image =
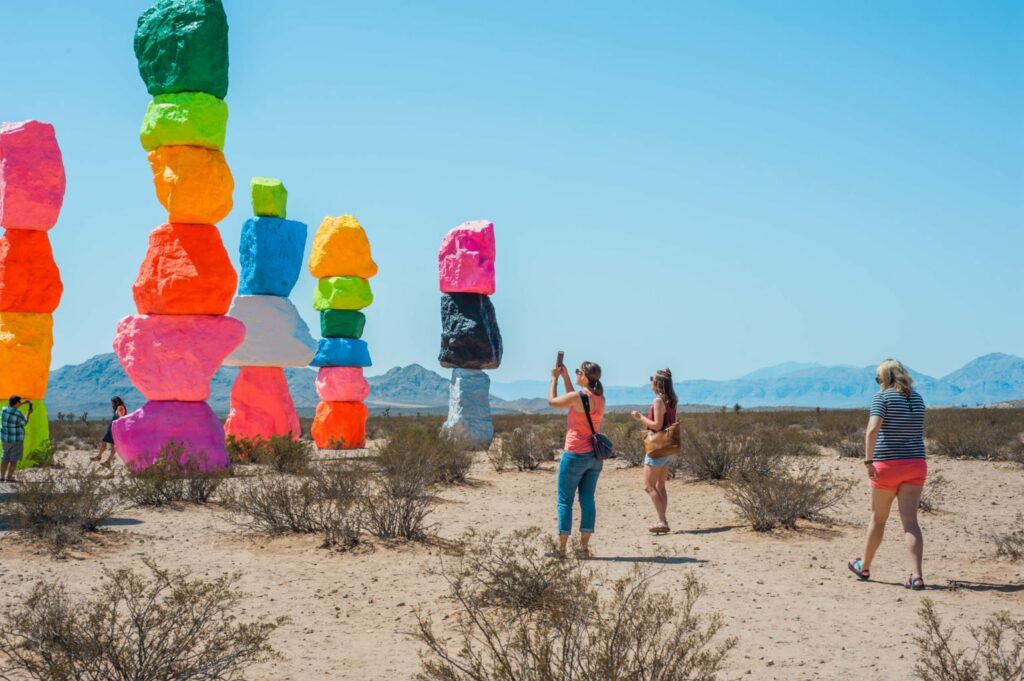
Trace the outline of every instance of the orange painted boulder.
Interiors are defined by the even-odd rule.
[[[154,314],[225,315],[229,309],[237,283],[237,276],[222,242],[217,228],[211,225],[167,223],[155,229],[150,236],[148,249],[133,288],[133,294],[139,314]]]
[[[311,428],[311,434],[318,448],[323,449],[361,449],[366,447],[366,423],[368,416],[368,408],[360,402],[319,402]]]
[[[233,177],[221,151],[195,146],[163,146],[149,153],[148,157],[154,176],[154,183],[158,199],[168,212],[168,221],[174,223],[215,224],[228,215],[232,207]]]
[[[45,396],[49,373],[52,344],[52,315],[24,312],[2,311],[0,315],[0,395],[7,396],[18,395],[24,398],[41,399]]]
[[[283,369],[278,367],[242,367],[232,388],[230,413],[225,424],[226,434],[249,439],[260,437],[266,439],[276,436],[290,435],[294,440],[301,435],[301,429]]]
[[[44,231],[9,229],[0,239],[0,311],[14,311],[44,313],[52,313],[59,304],[63,289],[59,271],[54,260],[48,236]]]
[[[378,268],[371,256],[370,245],[364,229],[352,214],[339,217],[325,217],[316,231],[309,260],[309,271],[316,278],[339,276],[349,276],[368,279],[376,275]]]

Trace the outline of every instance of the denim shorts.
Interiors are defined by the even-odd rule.
[[[7,463],[17,463],[22,459],[24,447],[24,441],[19,441],[17,442],[4,442],[2,445],[2,462]]]
[[[675,455],[670,455],[659,458],[653,459],[649,456],[645,456],[644,465],[656,468],[662,468],[668,466],[675,457]]]

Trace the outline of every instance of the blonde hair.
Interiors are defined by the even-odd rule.
[[[879,364],[876,370],[876,379],[882,391],[894,388],[904,395],[909,396],[913,387],[913,379],[910,374],[901,362],[895,359],[889,359],[885,360]]]

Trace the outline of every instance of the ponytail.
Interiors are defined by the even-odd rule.
[[[604,393],[603,386],[600,379],[602,374],[601,367],[595,363],[586,361],[581,364],[580,369],[588,380],[588,387],[591,392],[597,396],[603,396]]]

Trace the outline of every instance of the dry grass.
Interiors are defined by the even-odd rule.
[[[922,681],[1021,681],[1024,677],[1024,620],[1014,620],[1007,612],[1000,612],[988,619],[982,626],[969,628],[974,644],[967,647],[957,647],[953,641],[954,629],[945,628],[930,599],[924,599],[919,612],[921,629],[915,639],[918,649],[918,656],[915,668],[916,677]]]

